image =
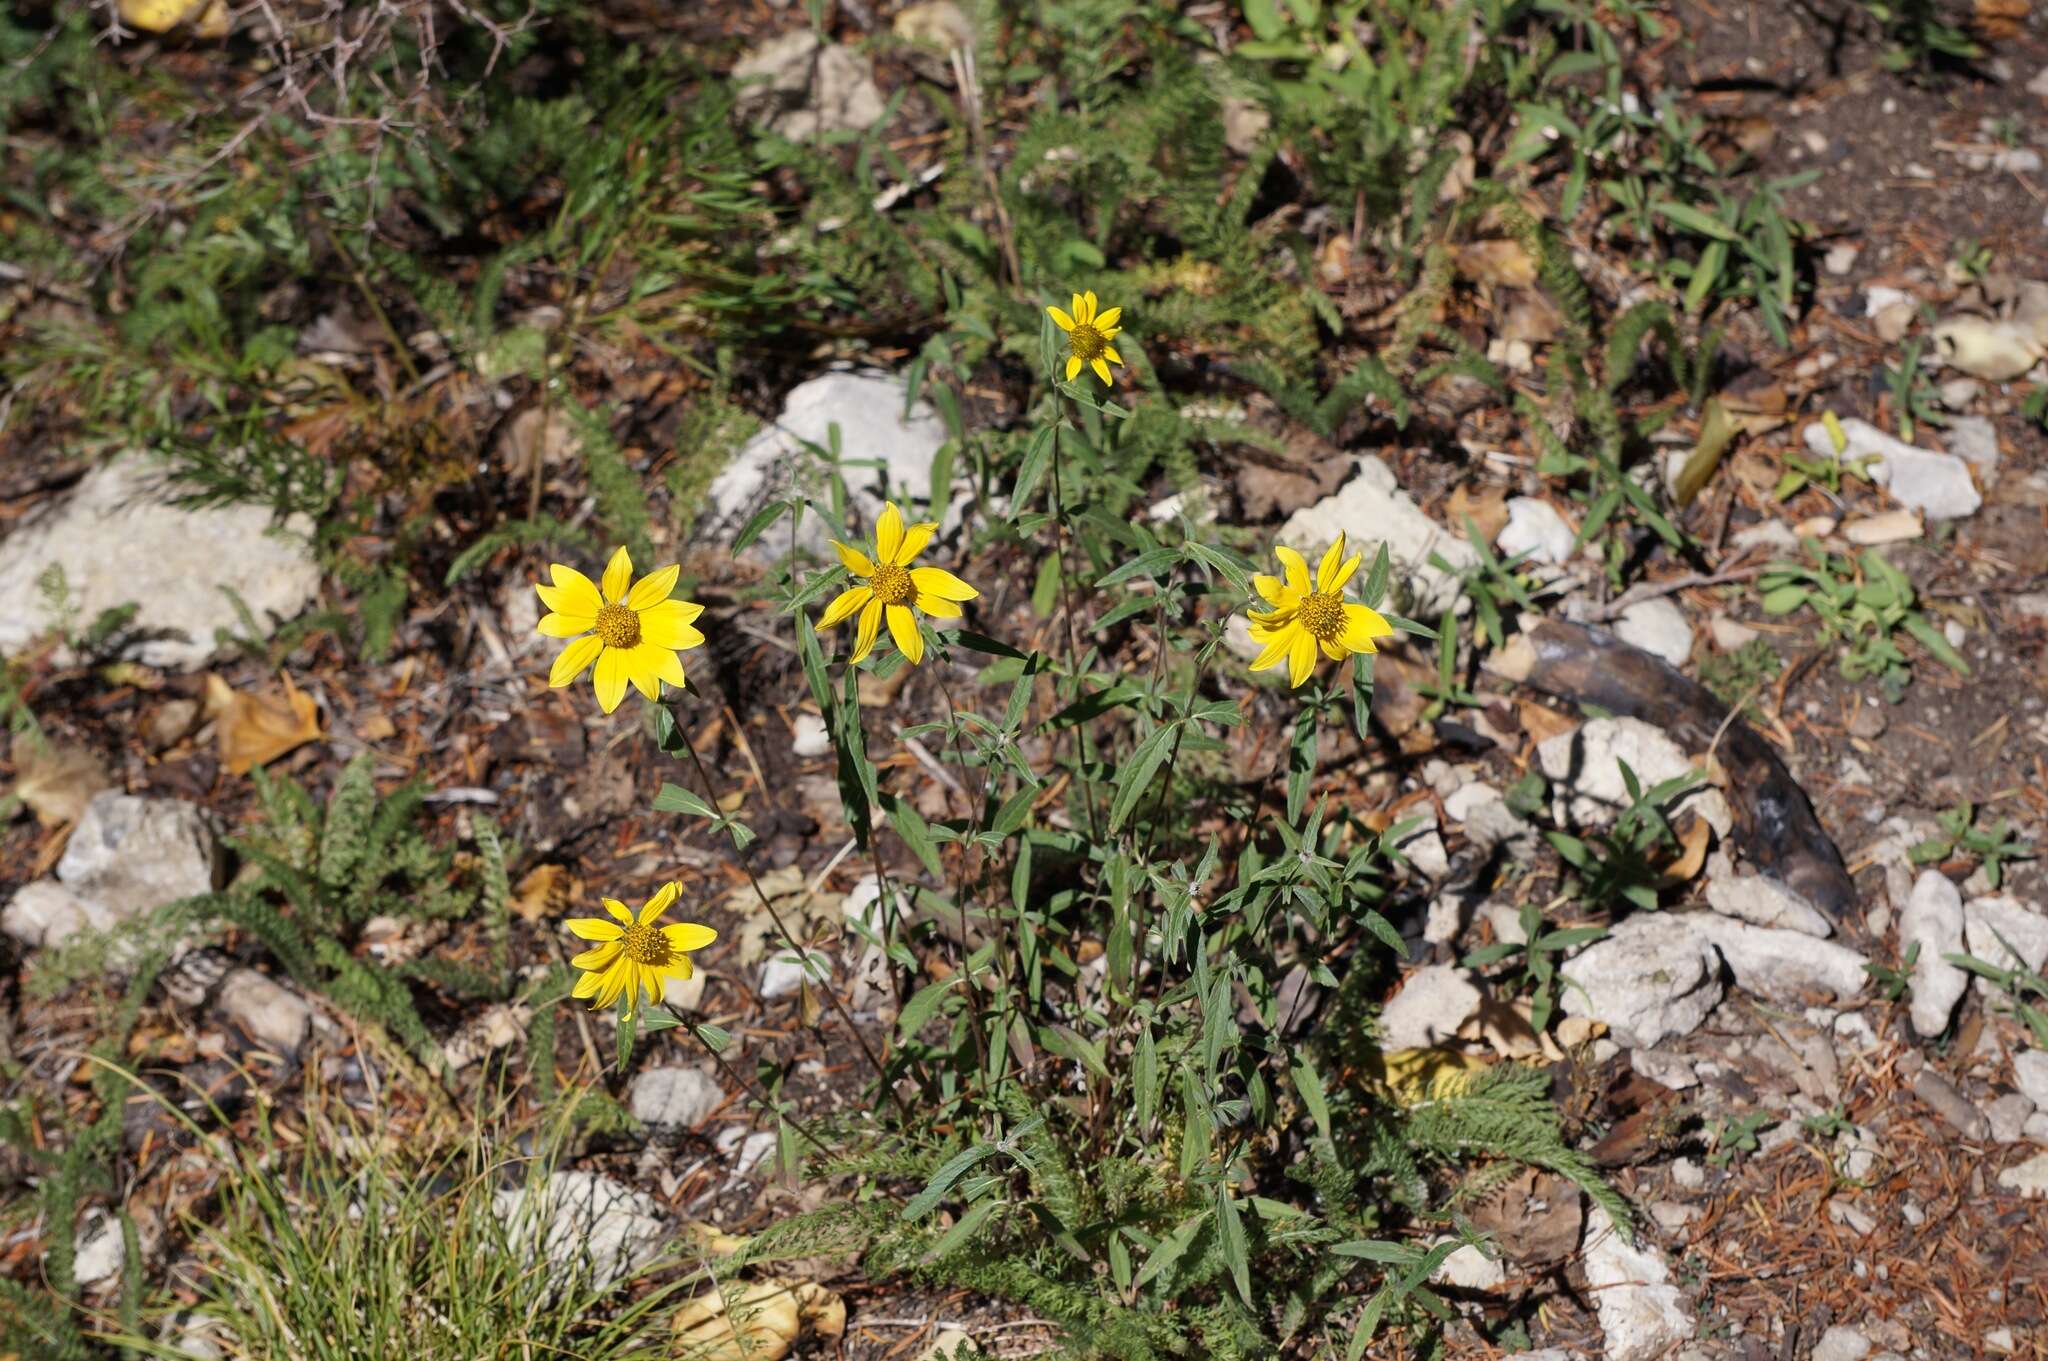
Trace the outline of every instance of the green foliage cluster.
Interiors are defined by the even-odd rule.
[[[1938,834],[1909,848],[1909,857],[1916,864],[1937,863],[1959,853],[1978,860],[1992,889],[2000,886],[2005,861],[2034,858],[2035,846],[2017,837],[2004,817],[1979,825],[1978,810],[1969,800],[1937,815]]]
[[[1851,680],[1876,678],[1888,699],[1897,703],[1911,679],[1910,662],[1893,637],[1901,631],[1958,674],[1970,675],[1970,666],[1915,604],[1915,592],[1909,579],[1873,548],[1855,557],[1831,554],[1809,540],[1806,562],[1774,561],[1759,579],[1765,613],[1784,616],[1805,607],[1818,616],[1821,640],[1845,645],[1838,664],[1843,677]]]
[[[342,770],[324,807],[291,781],[253,771],[265,815],[262,826],[227,843],[255,871],[204,904],[204,912],[253,932],[299,983],[323,994],[367,1024],[381,1025],[429,1067],[441,1066],[440,1050],[417,1011],[410,983],[421,981],[460,996],[497,999],[511,989],[509,903],[505,848],[492,821],[480,815],[472,817],[478,864],[473,874],[458,873],[454,849],[432,845],[416,823],[427,790],[416,780],[380,797],[372,779],[373,758],[365,753]],[[350,947],[364,923],[381,914],[419,922],[465,918],[479,916],[488,946],[488,962],[479,968],[429,956],[386,969],[359,959]]]
[[[1364,729],[1373,688],[1369,655],[1305,689],[1273,800],[1218,791],[1192,803],[1181,761],[1224,751],[1243,710],[1212,688],[1226,622],[1251,596],[1251,564],[1189,521],[1159,529],[1102,513],[1092,498],[1100,450],[1133,414],[1087,385],[1062,381],[1050,322],[1039,350],[1049,381],[1000,527],[1041,553],[1054,601],[1087,591],[1099,626],[1032,651],[969,632],[927,635],[926,648],[981,654],[974,701],[905,731],[950,764],[968,797],[929,818],[878,767],[861,700],[861,671],[887,675],[904,663],[894,651],[836,672],[805,608],[846,583],[843,569],[782,575],[773,590],[792,623],[804,675],[836,751],[847,820],[864,844],[892,831],[924,871],[914,883],[891,881],[866,929],[907,990],[886,1059],[879,1056],[874,1118],[820,1137],[766,1096],[788,1162],[870,1183],[854,1207],[834,1203],[777,1231],[853,1239],[868,1268],[1009,1298],[1061,1324],[1076,1356],[1270,1356],[1276,1347],[1329,1348],[1353,1358],[1384,1328],[1430,1330],[1447,1315],[1427,1279],[1464,1234],[1458,1208],[1502,1165],[1538,1165],[1570,1177],[1626,1224],[1627,1208],[1567,1141],[1542,1073],[1501,1065],[1413,1105],[1326,1077],[1355,1068],[1370,1024],[1355,1009],[1406,947],[1380,906],[1405,823],[1374,832],[1346,806],[1315,795],[1321,731],[1336,722]],[[654,807],[706,820],[744,853],[753,834],[710,795],[668,784]],[[1143,627],[1160,663],[1132,674],[1102,649],[1104,628]],[[1293,1034],[1303,987],[1333,990],[1327,1043]],[[1361,545],[1375,564],[1356,578],[1357,600],[1378,606],[1393,586],[1387,549]],[[660,749],[690,760],[685,700],[657,713]],[[827,511],[796,499],[769,507],[740,538],[777,541],[776,519]],[[956,967],[909,989],[933,950],[952,953]],[[1246,835],[1221,838],[1201,828],[1220,816],[1244,823]],[[1409,1241],[1423,1227],[1446,1237],[1434,1248]],[[700,1025],[695,1033],[716,1052],[727,1038]],[[1056,786],[1063,819],[1044,816]]]

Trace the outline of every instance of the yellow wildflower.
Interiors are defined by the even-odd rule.
[[[1097,295],[1092,291],[1072,295],[1072,314],[1050,305],[1047,310],[1054,321],[1067,335],[1070,351],[1065,370],[1065,378],[1070,381],[1076,377],[1084,365],[1091,367],[1105,385],[1114,385],[1109,364],[1123,365],[1123,361],[1111,342],[1119,333],[1120,307],[1098,311]]]
[[[576,982],[572,996],[593,999],[593,1009],[607,1008],[624,996],[628,1014],[637,1008],[643,990],[649,1003],[660,1000],[667,977],[687,981],[695,972],[688,952],[704,949],[716,940],[717,931],[705,925],[683,922],[660,926],[655,924],[681,893],[680,883],[670,881],[648,900],[636,918],[621,901],[608,898],[601,900],[610,918],[572,918],[566,923],[574,935],[600,943],[570,960],[576,968],[588,971]]]
[[[679,651],[702,645],[705,636],[693,625],[705,607],[671,597],[680,570],[672,564],[633,582],[631,558],[623,546],[617,549],[602,575],[602,590],[582,573],[559,563],[551,566],[554,586],[535,584],[538,593],[551,612],[539,621],[538,632],[547,636],[573,639],[553,663],[549,680],[551,687],[566,687],[594,665],[593,685],[602,710],[610,714],[620,705],[629,682],[650,699],[659,699],[661,682],[680,688],[686,682]]]
[[[1375,639],[1391,635],[1393,629],[1381,615],[1364,605],[1345,602],[1342,589],[1361,563],[1360,555],[1344,556],[1345,538],[1342,532],[1323,557],[1312,586],[1304,559],[1297,551],[1281,545],[1274,551],[1287,572],[1285,580],[1262,574],[1254,577],[1254,586],[1272,609],[1249,612],[1251,637],[1264,648],[1250,666],[1253,671],[1265,670],[1285,659],[1289,666],[1290,686],[1297,687],[1306,681],[1314,669],[1318,647],[1330,659],[1340,661],[1352,653],[1376,653]]]
[[[839,541],[832,541],[843,564],[860,583],[849,588],[830,603],[820,622],[820,628],[831,628],[858,612],[856,644],[851,660],[855,665],[869,656],[885,613],[891,636],[904,656],[914,665],[922,660],[925,646],[912,609],[937,618],[959,618],[963,612],[958,603],[978,598],[978,591],[948,571],[933,567],[910,567],[911,562],[927,546],[939,526],[927,521],[905,527],[898,507],[890,501],[877,521],[874,558]]]

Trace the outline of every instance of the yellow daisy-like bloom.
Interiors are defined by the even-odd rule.
[[[1119,333],[1120,308],[1116,307],[1098,311],[1098,300],[1094,291],[1072,294],[1072,314],[1051,305],[1046,309],[1054,321],[1067,335],[1070,352],[1065,368],[1065,378],[1071,382],[1085,366],[1090,367],[1106,385],[1114,385],[1109,364],[1123,365],[1123,361],[1111,342]]]
[[[844,543],[832,541],[845,568],[862,583],[849,588],[831,602],[820,621],[820,628],[831,628],[859,612],[853,665],[869,656],[885,614],[890,633],[900,651],[913,665],[922,661],[925,649],[912,609],[937,618],[959,618],[963,612],[958,603],[978,598],[978,591],[948,571],[933,567],[910,567],[911,562],[927,546],[939,526],[931,521],[904,526],[899,508],[890,501],[877,520],[874,558]]]
[[[1272,609],[1249,612],[1251,637],[1264,647],[1249,669],[1261,671],[1287,660],[1291,687],[1300,687],[1313,672],[1318,652],[1339,662],[1352,653],[1376,653],[1375,639],[1392,635],[1392,626],[1372,608],[1344,601],[1343,587],[1360,565],[1361,555],[1344,556],[1345,538],[1342,532],[1324,555],[1312,585],[1304,558],[1296,551],[1283,545],[1274,549],[1287,574],[1284,580],[1263,574],[1254,577],[1254,586]]]
[[[551,612],[539,620],[538,633],[573,640],[554,661],[548,681],[552,687],[566,687],[594,665],[593,686],[603,712],[611,713],[620,705],[629,682],[650,699],[659,699],[661,682],[681,688],[686,681],[679,651],[702,645],[705,636],[693,625],[705,607],[670,597],[680,570],[673,564],[633,582],[631,558],[624,546],[617,549],[602,574],[602,589],[583,574],[560,563],[550,566],[554,585],[536,584],[536,590]]]
[[[705,925],[683,922],[660,926],[655,924],[681,893],[680,883],[670,881],[645,903],[636,919],[622,902],[608,898],[601,900],[610,918],[572,918],[566,923],[574,935],[600,943],[570,960],[576,968],[588,971],[574,984],[573,997],[593,999],[593,1009],[607,1008],[624,996],[628,1014],[637,1009],[642,991],[650,1004],[660,1000],[667,978],[687,980],[695,974],[689,952],[705,948],[715,941],[718,932]]]

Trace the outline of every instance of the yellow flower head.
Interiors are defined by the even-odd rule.
[[[978,591],[948,571],[932,567],[910,567],[911,562],[928,544],[939,526],[928,521],[905,527],[898,506],[888,502],[876,524],[875,553],[873,559],[857,549],[833,540],[842,563],[858,582],[831,601],[820,622],[820,628],[831,628],[858,612],[856,645],[851,660],[856,665],[870,654],[885,613],[891,635],[900,651],[913,665],[921,662],[925,648],[912,609],[937,618],[960,618],[960,602],[978,598]]]
[[[1092,291],[1072,295],[1072,314],[1051,305],[1046,309],[1054,321],[1067,335],[1070,351],[1065,370],[1065,378],[1071,382],[1085,366],[1091,367],[1105,385],[1114,385],[1109,364],[1123,365],[1123,361],[1111,342],[1119,333],[1120,307],[1098,310],[1097,295]]]
[[[602,576],[602,590],[581,573],[560,563],[551,565],[554,586],[536,584],[536,590],[551,612],[539,620],[538,631],[545,636],[574,639],[554,661],[548,683],[557,688],[569,685],[594,664],[594,688],[603,712],[611,713],[621,704],[629,681],[649,699],[659,699],[661,682],[681,688],[686,678],[678,651],[702,645],[705,636],[693,625],[704,609],[703,605],[670,598],[680,570],[673,564],[632,582],[632,563],[625,547],[617,548]]]
[[[1264,648],[1250,666],[1253,671],[1265,670],[1287,660],[1291,687],[1299,687],[1314,670],[1318,648],[1330,659],[1340,661],[1352,653],[1376,653],[1375,639],[1392,635],[1393,629],[1381,615],[1364,605],[1345,602],[1342,589],[1361,563],[1360,555],[1344,556],[1345,538],[1341,532],[1320,563],[1313,585],[1304,558],[1295,550],[1282,546],[1274,551],[1287,572],[1284,580],[1263,574],[1254,577],[1254,586],[1272,609],[1249,612],[1251,637]]]
[[[593,999],[593,1009],[607,1008],[624,996],[628,1014],[637,1009],[642,991],[650,1003],[660,1000],[667,977],[686,980],[695,974],[688,952],[704,949],[717,939],[714,928],[686,921],[659,927],[657,920],[675,902],[681,891],[680,883],[670,881],[645,903],[637,918],[620,901],[608,898],[601,900],[610,918],[571,918],[567,924],[574,935],[600,943],[573,958],[571,964],[587,972],[576,981],[572,996]]]

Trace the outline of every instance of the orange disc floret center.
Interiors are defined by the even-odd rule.
[[[1344,632],[1346,621],[1342,597],[1333,591],[1309,594],[1298,608],[1297,618],[1306,631],[1320,641],[1332,640]]]
[[[908,605],[915,599],[916,591],[908,570],[900,566],[884,564],[878,567],[871,579],[870,584],[876,598],[886,605]]]
[[[605,646],[614,649],[629,649],[638,645],[642,636],[639,614],[623,603],[609,603],[601,607],[595,618],[595,631]]]
[[[1091,362],[1103,354],[1107,348],[1107,341],[1098,328],[1091,323],[1079,323],[1068,333],[1072,355],[1085,363]]]
[[[623,952],[627,958],[642,966],[661,967],[670,963],[672,955],[671,945],[667,937],[658,927],[636,924],[625,928],[623,934]]]

